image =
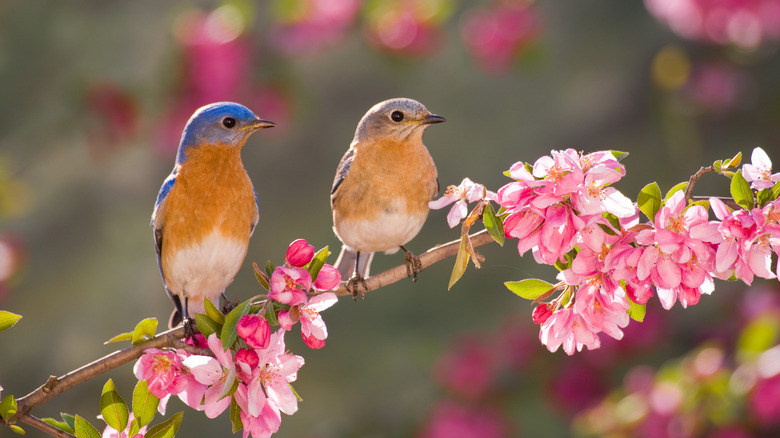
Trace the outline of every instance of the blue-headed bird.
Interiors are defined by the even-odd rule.
[[[250,135],[257,130],[275,126],[272,122],[261,119],[246,107],[233,102],[220,102],[204,106],[195,112],[184,127],[173,170],[161,187],[152,216],[156,252],[164,286],[175,306],[169,325],[173,327],[199,313],[204,313],[204,300],[208,299],[216,304],[226,288],[233,280],[246,256],[249,240],[259,219],[258,205],[255,191],[241,160],[241,150]]]

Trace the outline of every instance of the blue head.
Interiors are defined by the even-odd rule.
[[[176,163],[182,163],[185,159],[185,153],[188,148],[204,144],[225,144],[237,147],[243,146],[248,137],[256,130],[276,126],[273,122],[260,119],[250,110],[244,106],[233,102],[218,102],[201,107],[190,118],[183,131],[177,154]]]

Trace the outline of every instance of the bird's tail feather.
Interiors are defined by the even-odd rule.
[[[357,255],[357,252],[349,250],[342,246],[341,251],[335,263],[335,266],[341,274],[343,281],[351,278],[354,272]],[[363,278],[368,278],[371,262],[375,253],[371,252],[369,253],[360,253],[358,272]]]

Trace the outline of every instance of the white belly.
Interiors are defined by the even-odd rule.
[[[232,281],[240,268],[247,252],[247,244],[234,239],[226,238],[216,231],[198,243],[179,251],[170,258],[165,275],[166,285],[170,291],[182,297],[188,298],[189,304],[188,313],[192,316],[195,312],[203,313],[203,299],[207,298],[217,305],[219,296]]]
[[[409,242],[419,233],[427,217],[427,210],[422,214],[408,214],[405,208],[397,208],[383,211],[374,220],[352,221],[343,221],[335,225],[334,229],[337,235],[347,248],[354,251],[367,252],[378,252],[383,251],[389,254],[397,252],[400,246]]]

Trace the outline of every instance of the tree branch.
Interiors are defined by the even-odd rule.
[[[706,167],[702,167],[693,175],[690,178],[684,194],[685,194],[685,198],[686,202],[691,200],[693,192],[694,187],[698,181],[703,175],[707,173],[711,173],[715,172],[715,168],[712,166],[708,166]]]
[[[31,426],[47,434],[59,438],[75,438],[75,436],[49,424],[34,416],[29,414],[23,416],[19,418],[19,421],[26,424]]]
[[[364,292],[369,292],[399,281],[407,277],[407,272],[405,264],[401,264],[374,276],[369,277],[365,279],[366,285]],[[419,256],[422,267],[424,269],[446,258],[456,255],[459,249],[461,240],[459,239],[432,248]],[[487,233],[487,230],[483,230],[469,236],[473,247],[481,246],[495,240]],[[339,296],[352,295],[343,282],[334,292]]]
[[[60,377],[50,376],[47,382],[29,394],[17,400],[17,412],[11,421],[18,420],[40,429],[39,424],[33,420],[28,420],[24,417],[30,417],[31,410],[37,406],[44,403],[65,391],[92,378],[140,357],[146,349],[180,346],[181,340],[184,336],[184,328],[180,327],[159,334],[154,338],[145,342],[112,353],[102,358],[83,366]]]

